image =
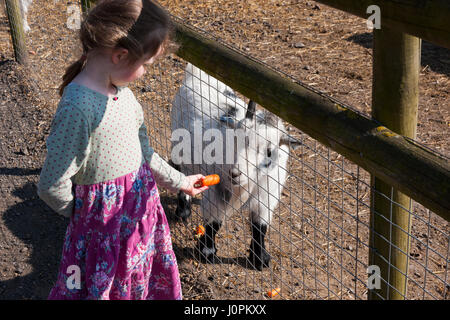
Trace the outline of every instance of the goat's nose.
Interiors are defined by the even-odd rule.
[[[234,168],[230,170],[230,174],[233,179],[238,177],[242,174],[241,173],[237,168]]]

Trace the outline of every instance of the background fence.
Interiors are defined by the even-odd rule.
[[[272,266],[260,272],[252,270],[252,265],[246,260],[251,239],[250,223],[246,209],[236,211],[230,219],[226,219],[217,237],[218,255],[221,261],[209,266],[200,262],[193,233],[196,226],[203,223],[198,206],[194,206],[192,218],[186,224],[178,223],[172,226],[174,241],[183,256],[198,263],[198,272],[205,273],[205,277],[214,281],[219,299],[263,299],[267,291],[281,287],[280,297],[284,299],[367,299],[368,267],[370,245],[371,193],[370,174],[344,157],[333,151],[287,123],[287,134],[301,141],[302,146],[289,155],[289,173],[280,204],[274,212],[267,239],[268,251],[272,257]],[[414,201],[406,208],[387,198],[392,208],[400,207],[403,213],[411,218],[411,229],[403,230],[410,240],[410,250],[402,253],[409,259],[407,299],[448,299],[449,230],[447,222]],[[174,57],[156,66],[147,94],[154,103],[146,110],[152,146],[169,160],[171,141],[170,112],[174,96],[183,78],[185,61]],[[215,81],[213,77],[199,80],[215,87]],[[174,212],[176,203],[172,201],[168,203],[169,212]],[[222,95],[214,89],[210,88],[208,95]],[[218,165],[216,173],[227,175]],[[392,244],[391,238],[387,238],[393,252],[396,248]],[[213,172],[203,172],[199,165],[197,172],[208,174]],[[204,92],[196,92],[208,100]],[[214,117],[210,113],[203,117]],[[391,229],[395,227],[390,220]]]
[[[254,271],[246,258],[251,238],[250,226],[247,209],[237,210],[223,225],[217,236],[219,263],[209,265],[201,262],[195,249],[196,243],[192,229],[202,223],[198,205],[194,205],[192,218],[185,224],[173,219],[171,225],[175,248],[179,259],[192,267],[191,272],[202,274],[205,282],[184,288],[185,294],[192,297],[204,298],[211,297],[223,299],[255,299],[266,298],[266,292],[275,288],[281,288],[279,297],[285,299],[368,299],[367,269],[374,256],[380,257],[380,261],[388,265],[387,271],[392,273],[396,270],[406,278],[406,294],[390,281],[391,277],[389,273],[382,280],[384,292],[375,292],[376,297],[385,298],[389,289],[408,299],[449,299],[448,269],[450,242],[448,221],[413,200],[408,200],[407,205],[393,200],[396,190],[390,187],[390,192],[382,194],[373,187],[370,173],[350,160],[285,121],[287,133],[300,141],[303,145],[289,155],[288,179],[285,185],[280,203],[275,209],[266,240],[267,249],[272,257],[271,266],[261,271]],[[173,99],[184,75],[185,59],[172,55],[156,65],[141,85],[142,95],[152,102],[145,111],[152,144],[159,153],[169,159],[171,129],[169,116]],[[387,245],[388,254],[377,252],[370,241],[373,234],[380,237]],[[169,218],[173,218],[176,202],[173,195],[164,194],[163,198]],[[407,259],[408,271],[398,270],[391,258],[395,252]],[[179,54],[185,57],[190,54],[200,60],[203,53],[188,47],[185,42]],[[372,208],[375,197],[388,204],[388,216]],[[388,234],[379,233],[372,226],[376,217],[387,223]],[[397,211],[407,217],[408,225],[399,227],[392,219],[392,214]],[[393,236],[395,229],[407,239],[407,249],[399,248]],[[338,107],[351,110],[361,124],[372,120],[339,102]],[[445,29],[432,36],[437,42],[446,45]],[[236,74],[224,74],[221,80],[235,82]],[[433,156],[448,164],[448,159],[430,152]],[[243,52],[232,49],[238,59]],[[439,30],[440,19],[432,19]],[[448,212],[440,210],[439,215],[448,216]],[[210,78],[202,79],[206,83],[215,82]],[[449,191],[435,190],[445,196]],[[390,130],[381,128],[387,135],[391,134]],[[181,278],[185,280],[190,274],[183,274]],[[430,33],[421,31],[425,38]],[[301,81],[288,79],[295,84]],[[380,171],[392,169],[386,166]],[[194,31],[205,36],[200,30]],[[442,6],[442,2],[433,2]]]

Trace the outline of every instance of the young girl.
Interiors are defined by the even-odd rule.
[[[149,0],[105,0],[99,2],[90,12],[81,26],[80,36],[84,51],[82,57],[67,69],[60,90],[61,97],[47,142],[48,154],[42,169],[37,194],[55,211],[71,219],[66,233],[57,281],[50,293],[49,299],[181,299],[182,295],[176,259],[173,251],[168,224],[160,201],[156,183],[172,191],[180,190],[192,196],[204,191],[207,187],[195,188],[194,185],[203,175],[186,176],[170,166],[150,147],[142,108],[126,85],[145,74],[144,65],[149,65],[161,54],[168,39],[169,18],[163,10]]]

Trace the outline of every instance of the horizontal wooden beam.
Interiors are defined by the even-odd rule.
[[[447,160],[423,148],[412,141],[396,134],[378,123],[357,113],[326,96],[284,77],[261,64],[197,32],[174,19],[176,41],[179,46],[177,53],[181,58],[185,59],[285,120],[320,142],[341,154],[395,188],[403,192],[450,222],[450,164]]]
[[[450,1],[446,0],[349,0],[316,0],[316,1],[363,18],[368,18],[371,14],[367,14],[367,8],[372,5],[376,5],[380,8],[381,16],[381,27],[387,26],[397,31],[407,33],[434,43],[444,47],[450,48],[450,25],[449,21],[450,13]]]

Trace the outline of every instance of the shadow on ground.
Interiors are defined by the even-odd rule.
[[[34,183],[28,183],[23,186],[12,191],[13,196],[19,197],[22,201],[10,206],[3,214],[3,224],[24,244],[10,247],[8,251],[10,260],[10,267],[13,268],[16,276],[8,280],[0,281],[0,299],[46,299],[57,274],[64,236],[68,220],[52,212],[43,201],[38,198]],[[33,175],[35,170],[17,169],[10,169],[9,174],[23,175],[31,170]],[[4,171],[4,167],[0,171]],[[29,270],[31,265],[31,273]]]
[[[432,43],[423,40],[422,44],[422,48],[421,63],[424,69],[427,65],[432,71],[445,75],[450,76],[450,49],[438,46]],[[360,45],[371,50],[373,46],[373,33],[360,33],[347,38],[346,40]]]

